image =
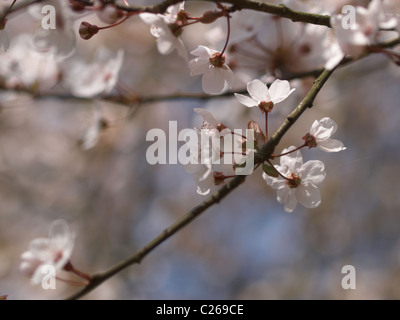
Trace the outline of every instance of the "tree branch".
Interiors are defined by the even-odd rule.
[[[102,283],[120,271],[134,264],[140,263],[144,257],[169,238],[204,212],[210,207],[220,201],[237,187],[245,180],[245,176],[237,176],[227,183],[210,197],[199,205],[195,207],[180,219],[163,231],[155,238],[146,245],[135,254],[129,258],[119,263],[103,273],[92,275],[90,284],[75,294],[69,297],[68,300],[77,299],[90,292]]]
[[[210,197],[199,205],[191,210],[180,219],[165,230],[131,257],[119,263],[102,273],[93,275],[89,285],[71,296],[67,299],[77,299],[92,291],[103,282],[122,270],[134,264],[140,263],[144,257],[169,238],[204,212],[213,205],[219,202],[229,194],[243,182],[246,176],[236,176]],[[318,78],[314,82],[314,84],[309,92],[296,109],[289,115],[285,121],[255,156],[255,165],[260,164],[269,159],[280,140],[306,109],[311,107],[317,95],[325,83],[334,71],[324,70]]]
[[[202,1],[218,3],[218,2],[231,4],[233,6],[230,10],[230,12],[239,11],[245,9],[268,13],[289,19],[295,22],[302,22],[330,27],[330,15],[323,15],[315,14],[293,10],[282,4],[278,5],[274,5],[258,1],[246,0],[224,0],[220,1],[214,0],[202,0]],[[182,2],[182,0],[166,0],[157,5],[151,6],[135,6],[117,5],[118,8],[127,12],[138,12],[159,13],[161,14],[165,12],[169,6]]]

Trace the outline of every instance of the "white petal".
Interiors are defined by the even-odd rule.
[[[280,166],[284,168],[291,173],[297,173],[303,164],[303,159],[300,151],[299,150],[286,155],[281,157],[280,160]],[[282,151],[282,155],[283,154],[290,151],[291,150],[295,149],[297,147],[292,146],[288,148],[287,148]]]
[[[48,263],[46,263],[38,265],[31,278],[31,282],[34,284],[39,284],[41,283],[43,278],[45,274],[42,273],[42,267]]]
[[[263,178],[266,182],[269,185],[274,189],[278,189],[282,188],[286,186],[286,180],[285,180],[281,177],[277,177],[277,178],[269,176],[264,172],[262,175]]]
[[[288,81],[276,79],[271,85],[269,89],[269,93],[272,101],[275,104],[280,102],[287,98],[295,89],[290,89],[290,85]]]
[[[139,14],[139,17],[147,24],[153,25],[161,19],[157,14],[146,13],[143,13]]]
[[[288,201],[290,192],[292,190],[287,186],[280,188],[277,191],[277,201],[280,203],[286,203]]]
[[[226,83],[223,71],[218,68],[210,68],[203,74],[202,81],[202,87],[204,92],[209,94],[213,94],[214,95],[222,93],[226,86]]]
[[[300,169],[298,173],[301,179],[302,179],[302,183],[311,183],[317,185],[321,183],[325,178],[326,175],[324,163],[322,161],[316,160],[312,160],[307,162],[300,168]]]
[[[328,139],[332,134],[336,132],[337,128],[337,124],[331,119],[328,117],[323,118],[318,122],[314,122],[310,130],[310,134],[316,138],[317,143],[322,140]]]
[[[216,52],[217,51],[212,50],[205,46],[201,46],[200,44],[195,50],[191,51],[191,54],[196,56],[200,58],[201,59],[208,60],[212,54]]]
[[[337,66],[342,60],[345,56],[344,52],[342,50],[338,44],[336,47],[335,45],[335,50],[331,50],[331,53],[324,67],[328,70],[332,70],[337,67]]]
[[[254,100],[248,97],[241,94],[236,93],[234,94],[238,101],[242,104],[248,107],[254,107],[258,105],[257,101]]]
[[[295,208],[297,204],[296,194],[296,190],[288,187],[278,189],[277,196],[278,202],[282,203],[286,203],[285,204],[284,208],[286,212],[292,212]]]
[[[325,139],[327,140],[320,141],[317,146],[322,150],[328,152],[337,152],[345,150],[346,148],[341,141],[340,141],[336,139]]]
[[[34,256],[41,261],[45,261],[49,259],[50,255],[49,251],[50,245],[50,239],[46,238],[39,238],[32,240],[30,243],[29,250],[32,254]]]
[[[181,56],[187,63],[189,59],[189,58],[187,50],[181,38],[177,38],[175,44],[176,49],[179,56]]]
[[[189,62],[190,75],[193,76],[203,74],[208,71],[208,70],[211,67],[209,61],[205,60],[201,60],[198,58],[197,58],[190,61]]]
[[[221,68],[224,75],[224,76],[226,83],[227,88],[231,88],[233,84],[234,80],[234,76],[233,71],[227,66],[225,64],[223,68]]]
[[[261,81],[257,79],[254,80],[247,83],[247,89],[252,99],[256,101],[258,105],[261,102],[265,101],[266,102],[271,101],[269,91],[266,85]]]
[[[311,184],[305,186],[301,184],[301,185],[296,188],[296,195],[298,202],[307,208],[315,208],[320,205],[321,201],[321,196],[319,188]]]
[[[159,37],[157,41],[157,46],[158,52],[165,55],[169,54],[175,49],[174,42],[169,39],[163,37]]]
[[[63,248],[68,247],[69,243],[74,240],[70,237],[72,237],[72,234],[66,221],[59,219],[60,220],[56,220],[51,224],[49,232],[49,237],[51,240],[51,244],[57,247],[58,248]]]
[[[210,124],[215,128],[217,127],[219,123],[212,114],[208,111],[204,109],[200,108],[194,108],[193,110],[200,115],[201,115],[204,120]]]

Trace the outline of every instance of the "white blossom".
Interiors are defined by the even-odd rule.
[[[0,77],[8,88],[24,88],[35,91],[45,91],[50,89],[58,82],[59,76],[59,69],[54,54],[50,53],[41,53],[32,49],[31,37],[27,34],[22,34],[14,39],[8,51],[3,53],[0,60]]]
[[[322,150],[328,152],[336,152],[341,151],[346,149],[342,142],[338,140],[329,138],[337,131],[337,124],[333,120],[328,117],[325,117],[318,121],[316,119],[312,125],[310,129],[310,133],[306,135],[303,139],[306,140],[307,145],[311,148],[316,146]]]
[[[79,97],[94,97],[101,94],[108,94],[113,89],[117,82],[119,72],[123,62],[123,51],[119,50],[116,54],[101,46],[96,53],[94,61],[90,63],[86,63],[82,61],[73,61],[67,65],[66,71],[65,83],[73,95]]]
[[[186,60],[188,59],[187,51],[180,36],[182,29],[181,25],[177,23],[178,13],[184,9],[184,2],[171,6],[170,6],[165,14],[160,14],[142,13],[138,16],[147,24],[151,25],[150,31],[153,36],[157,38],[157,48],[160,53],[164,55],[170,54],[172,51],[177,50],[178,54]]]
[[[28,11],[34,18],[41,22],[42,22],[44,17],[42,10],[46,4],[54,7],[56,15],[55,18],[55,28],[50,28],[46,29],[41,26],[38,28],[33,36],[32,41],[36,50],[40,52],[50,52],[56,55],[59,60],[64,59],[70,56],[74,53],[76,46],[76,36],[73,27],[74,19],[72,11],[66,1],[52,0],[47,0],[47,1],[29,6]]]
[[[190,75],[193,76],[203,74],[202,81],[202,85],[203,91],[209,94],[219,94],[231,86],[233,82],[233,72],[227,65],[225,62],[225,56],[220,53],[205,46],[199,46],[191,52],[191,54],[198,57],[190,61],[189,62]]]
[[[356,14],[353,21],[348,17],[341,14],[335,15],[332,16],[330,21],[333,29],[334,30],[339,47],[332,51],[325,66],[328,69],[332,69],[347,55],[356,57],[363,53],[368,46],[379,43],[379,41],[381,34],[381,29],[388,29],[396,27],[397,23],[397,19],[392,15],[388,15],[385,11],[383,5],[382,0],[374,0],[369,3],[368,8],[357,6],[355,12]]]
[[[281,177],[283,176],[273,177],[269,176],[265,173],[263,173],[263,178],[272,188],[277,190],[277,199],[279,203],[285,204],[284,208],[286,212],[291,212],[295,209],[298,202],[307,208],[314,208],[320,205],[321,201],[321,195],[318,186],[325,178],[326,175],[324,165],[320,160],[312,160],[303,164],[303,159],[300,151],[296,151],[280,157],[280,165],[273,166],[286,178]],[[296,148],[292,146],[292,147],[283,150],[282,153],[286,153]]]
[[[256,79],[247,83],[247,90],[249,93],[251,98],[248,97],[241,94],[235,93],[236,97],[240,103],[248,107],[253,107],[258,106],[263,112],[267,112],[271,111],[274,105],[286,99],[295,89],[293,88],[291,89],[288,81],[276,79],[269,88],[261,81]]]
[[[62,270],[69,260],[73,250],[75,234],[70,231],[67,223],[63,220],[56,220],[51,224],[48,238],[37,238],[30,242],[29,251],[24,252],[21,256],[22,261],[20,265],[20,270],[31,277],[32,283],[38,284],[41,282],[43,275],[41,271],[43,266],[50,265],[54,267],[56,271]]]

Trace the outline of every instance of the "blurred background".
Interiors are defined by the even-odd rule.
[[[276,199],[276,191],[267,186],[258,169],[237,189],[147,256],[140,265],[134,265],[113,277],[84,298],[87,299],[400,299],[400,132],[399,87],[400,69],[383,56],[374,55],[338,70],[321,91],[312,109],[308,110],[290,130],[278,147],[277,152],[291,145],[300,145],[314,120],[329,116],[339,125],[335,137],[347,145],[347,150],[329,154],[316,149],[303,150],[304,160],[318,159],[325,163],[327,176],[321,187],[322,203],[317,209],[308,210],[298,205],[294,213],[286,213]],[[196,194],[196,182],[180,165],[148,165],[145,151],[153,142],[146,142],[146,133],[153,128],[168,130],[168,121],[177,120],[178,129],[200,127],[202,121],[192,108],[206,108],[228,127],[245,129],[248,121],[255,120],[263,124],[263,117],[258,110],[248,109],[232,98],[216,98],[208,101],[185,99],[143,104],[133,110],[121,104],[59,97],[64,89],[61,83],[41,96],[3,89],[0,95],[0,295],[7,294],[9,299],[62,299],[79,289],[58,281],[56,290],[47,290],[31,285],[30,280],[19,272],[20,256],[34,238],[46,237],[52,220],[65,219],[76,234],[72,261],[75,267],[87,273],[103,271],[134,253],[205,198]],[[201,92],[201,77],[190,77],[185,61],[174,52],[167,56],[160,55],[147,25],[134,16],[121,26],[102,31],[88,42],[77,38],[77,51],[68,59],[91,58],[98,47],[104,46],[113,50],[124,49],[125,55],[118,81],[133,93],[148,96],[184,92]],[[235,74],[246,73],[235,85],[235,89],[242,90],[247,80],[277,72],[311,70],[316,67],[293,57],[281,61],[270,70],[272,57],[265,56],[247,70],[234,68]],[[290,82],[297,89],[290,98],[277,106],[271,116],[270,133],[279,127],[287,115],[305,96],[312,83],[312,77]],[[94,105],[100,106],[109,128],[101,132],[98,143],[90,150],[83,150],[78,142],[92,122]],[[205,35],[214,25],[196,24],[185,29],[183,40],[189,52],[201,44],[212,45]],[[24,12],[9,20],[8,31],[11,40],[35,25]],[[344,290],[341,285],[344,265],[354,265],[356,272],[356,290]],[[214,5],[194,2],[187,5],[187,11],[196,16]],[[104,25],[93,15],[74,19],[74,29],[83,20]],[[307,44],[312,48],[314,39],[306,34],[295,49]],[[289,22],[284,29],[289,37],[296,24]],[[242,47],[252,50],[250,44],[241,43]]]

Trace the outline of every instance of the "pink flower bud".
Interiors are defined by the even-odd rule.
[[[223,16],[223,14],[222,12],[214,11],[207,11],[200,17],[199,17],[198,21],[202,22],[200,23],[208,24],[212,23],[222,16]]]
[[[91,38],[94,35],[98,33],[99,29],[96,25],[93,25],[85,21],[83,22],[82,22],[79,28],[79,33],[82,39],[87,40]]]

